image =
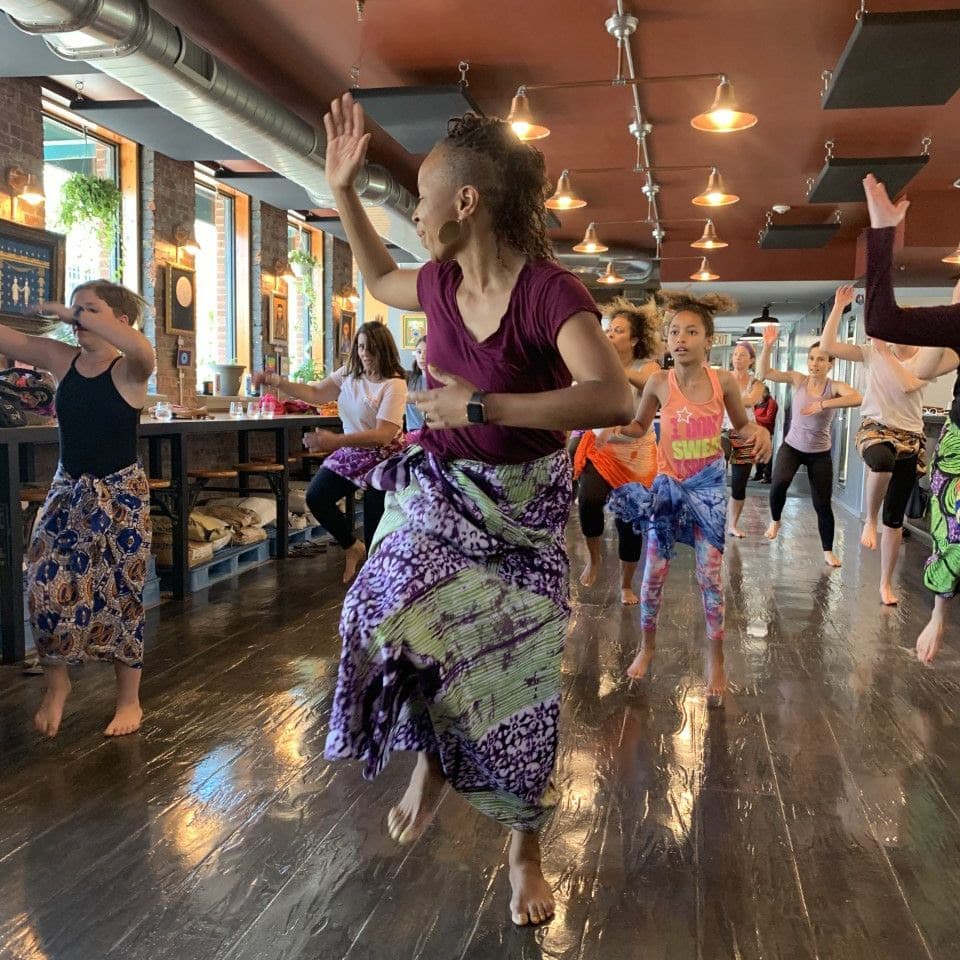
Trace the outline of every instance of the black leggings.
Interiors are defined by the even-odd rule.
[[[833,547],[835,524],[831,501],[833,468],[831,452],[805,453],[784,442],[779,448],[773,470],[770,503],[771,514],[774,521],[780,521],[788,489],[800,466],[805,466],[810,484],[812,501],[818,520],[818,527],[823,551],[830,551]]]
[[[355,484],[322,466],[310,483],[305,495],[306,504],[313,515],[345,550],[356,542],[356,538],[345,513],[336,504],[345,497],[352,497],[357,489]],[[367,488],[364,493],[364,541],[368,548],[383,514],[385,495],[383,491]]]
[[[746,496],[747,487],[754,464],[750,463],[744,464],[731,464],[731,496],[733,500],[740,501],[744,501]]]
[[[589,460],[579,479],[578,508],[581,527],[584,537],[593,538],[602,536],[604,528],[604,505],[612,488],[600,474]],[[625,563],[638,563],[642,557],[643,545],[642,535],[635,532],[630,524],[617,519],[616,523],[619,543],[618,551],[619,559]]]
[[[893,474],[883,501],[882,520],[883,526],[894,529],[902,528],[906,507],[917,479],[917,455],[897,460],[895,447],[889,443],[876,443],[864,450],[862,457],[871,472]]]

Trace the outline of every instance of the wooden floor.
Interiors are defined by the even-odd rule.
[[[143,731],[131,737],[108,741],[99,734],[111,711],[112,671],[92,667],[78,672],[61,736],[43,743],[29,725],[42,680],[5,667],[0,674],[0,956],[6,960],[338,958],[605,958],[865,958],[957,958],[960,947],[960,630],[954,609],[945,653],[933,669],[920,668],[910,650],[930,607],[919,581],[925,549],[916,539],[905,546],[900,608],[882,609],[876,593],[877,557],[860,552],[858,524],[838,513],[840,572],[822,566],[809,500],[790,499],[780,542],[770,546],[760,537],[767,515],[757,487],[744,511],[750,538],[727,549],[727,660],[734,688],[722,711],[705,710],[701,672],[702,618],[689,550],[682,548],[667,584],[655,675],[643,685],[624,681],[636,638],[637,612],[617,603],[615,550],[609,542],[605,585],[576,593],[565,667],[564,729],[557,777],[563,800],[545,838],[546,873],[558,892],[558,916],[541,930],[516,930],[507,921],[506,835],[448,791],[433,830],[412,848],[397,848],[385,834],[385,812],[405,782],[411,764],[396,761],[371,785],[352,764],[324,762],[322,751],[338,656],[339,559],[336,553],[270,565],[179,606],[168,603],[150,615]],[[575,573],[584,559],[579,541],[571,536]]]

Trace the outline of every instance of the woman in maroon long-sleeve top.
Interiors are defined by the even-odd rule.
[[[953,304],[933,307],[900,308],[895,301],[891,273],[895,229],[905,216],[910,201],[902,200],[895,204],[889,198],[885,188],[872,174],[863,179],[872,228],[868,234],[867,281],[865,312],[865,325],[867,335],[890,342],[921,346],[943,347],[947,351],[960,352],[960,282],[954,289]],[[924,583],[935,595],[934,610],[928,623],[917,639],[917,656],[922,663],[930,663],[939,651],[944,633],[946,602],[960,590],[960,428],[960,380],[958,376],[950,415],[941,434],[931,468],[931,530],[935,549],[925,565]],[[956,366],[957,357],[946,356],[941,365],[940,371]]]

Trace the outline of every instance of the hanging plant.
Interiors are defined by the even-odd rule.
[[[61,189],[60,225],[68,230],[75,226],[89,224],[93,229],[105,251],[112,251],[115,245],[121,204],[121,191],[113,180],[99,178],[76,171],[69,177]]]
[[[312,322],[313,334],[317,333],[316,327],[318,320],[315,309],[317,297],[314,282],[314,269],[319,266],[319,260],[310,253],[299,246],[288,252],[288,260],[296,275],[296,285],[304,296]]]

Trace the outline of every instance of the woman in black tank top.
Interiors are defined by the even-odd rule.
[[[70,685],[66,666],[92,660],[114,663],[117,683],[116,713],[104,732],[113,737],[138,730],[142,716],[138,693],[141,674],[144,624],[142,596],[150,550],[149,487],[137,454],[139,417],[156,359],[150,342],[135,329],[141,317],[143,300],[121,286],[102,279],[75,289],[71,309],[54,303],[42,306],[76,328],[79,350],[52,339],[27,336],[0,326],[0,354],[49,370],[58,381],[56,402],[60,439],[60,461],[48,497],[38,517],[27,556],[28,599],[34,637],[48,684],[34,724],[48,738],[57,734]]]

